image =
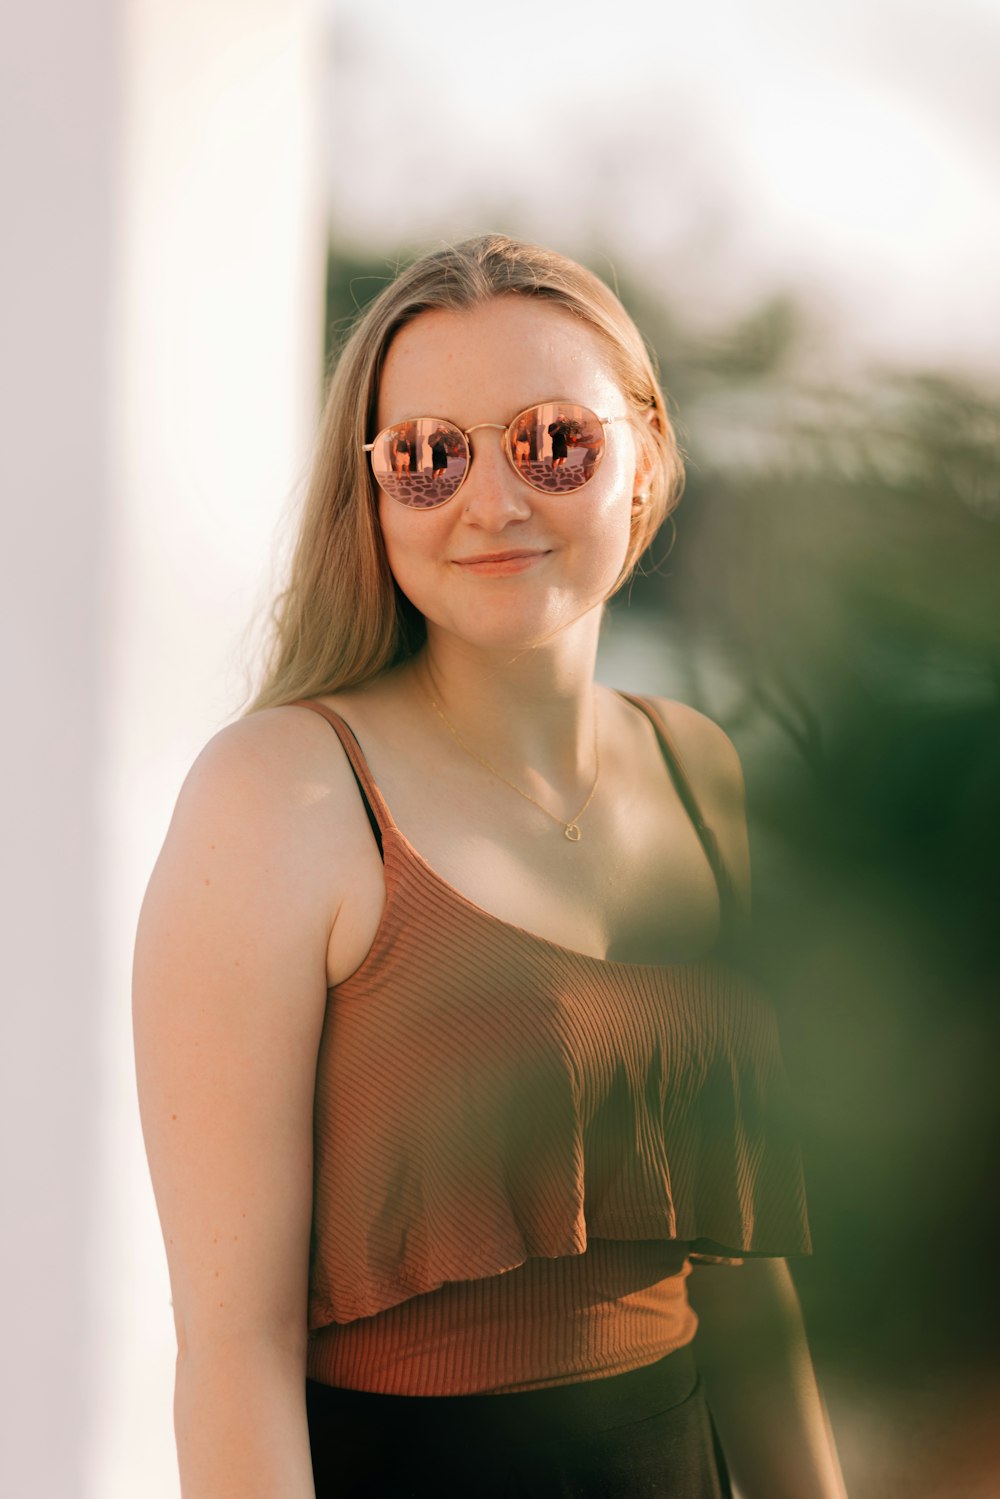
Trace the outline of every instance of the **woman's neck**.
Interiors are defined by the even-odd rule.
[[[598,632],[596,619],[592,629],[517,652],[484,649],[429,631],[427,645],[407,668],[414,689],[436,706],[447,724],[480,753],[503,761],[508,772],[526,766],[544,781],[557,784],[593,774],[596,722],[594,675]]]

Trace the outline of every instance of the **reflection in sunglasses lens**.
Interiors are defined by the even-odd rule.
[[[381,434],[372,453],[372,463],[377,480],[386,493],[405,504],[417,508],[431,508],[444,503],[456,492],[466,472],[467,452],[464,435],[454,425],[429,418],[417,418],[389,428]]]
[[[592,477],[603,456],[605,447],[604,429],[596,415],[584,406],[563,402],[548,402],[528,409],[511,423],[509,445],[515,466],[523,478],[535,488],[548,492],[571,492],[582,487]]]

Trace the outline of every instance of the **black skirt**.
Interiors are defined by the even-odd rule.
[[[690,1349],[684,1348],[645,1368],[606,1378],[518,1393],[457,1396],[393,1396],[333,1388],[308,1379],[305,1393],[317,1499],[731,1499],[730,1482]]]

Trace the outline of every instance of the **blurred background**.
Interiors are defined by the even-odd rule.
[[[794,1270],[854,1499],[992,1499],[1000,1490],[997,1334],[997,838],[1000,807],[1000,90],[1000,1],[709,0],[690,8],[513,0],[500,12],[433,0],[412,8],[384,0],[128,0],[85,8],[47,0],[3,21],[3,348],[4,642],[9,686],[5,745],[11,788],[1,856],[9,958],[2,1079],[5,1200],[19,1205],[3,1250],[8,1299],[1,1496],[177,1499],[171,1408],[174,1341],[166,1266],[138,1128],[129,1024],[129,969],[134,919],[182,777],[203,742],[243,706],[296,513],[327,366],[357,311],[417,252],[489,228],[541,241],[582,260],[615,286],[654,348],[688,461],[687,493],[643,574],[608,613],[601,679],[693,702],[725,725],[745,759],[760,956],[775,995],[801,1116],[816,1254]]]

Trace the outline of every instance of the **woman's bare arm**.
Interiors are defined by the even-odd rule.
[[[175,1424],[183,1499],[314,1499],[305,1409],[308,1262],[312,1203],[312,1132],[315,1067],[325,1008],[327,943],[336,913],[336,860],[330,861],[329,770],[336,758],[299,711],[277,710],[231,725],[207,746],[187,778],[144,901],[136,944],[133,1005],[138,1087],[144,1135],[169,1266],[177,1340]]]
[[[846,1499],[846,1489],[806,1340],[798,1298],[784,1260],[746,1260],[742,1266],[695,1266],[689,1281],[690,1298],[700,1322],[694,1347],[706,1394],[741,1499]]]

